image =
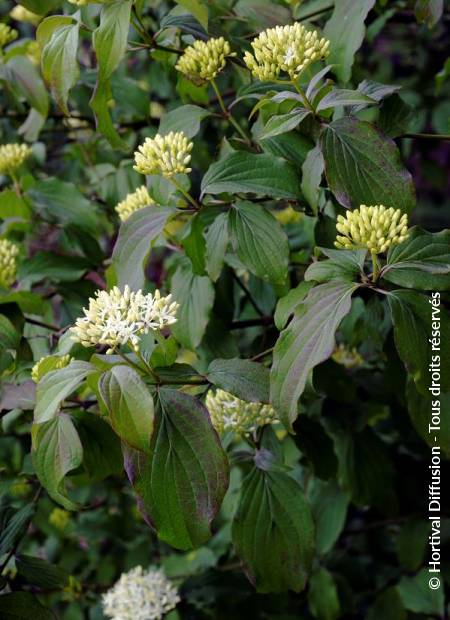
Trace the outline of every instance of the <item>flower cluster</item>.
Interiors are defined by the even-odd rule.
[[[216,76],[226,65],[226,58],[237,54],[231,52],[230,44],[222,37],[218,38],[212,38],[207,41],[197,40],[185,50],[175,67],[179,71],[185,75],[191,80],[197,83],[213,80]]]
[[[106,345],[110,348],[106,352],[111,354],[118,346],[128,344],[136,350],[142,334],[161,329],[176,322],[176,312],[179,305],[171,299],[171,294],[163,298],[157,289],[154,294],[143,294],[142,291],[132,292],[127,285],[123,292],[116,286],[110,291],[98,291],[95,298],[89,298],[89,308],[84,310],[85,316],[77,319],[75,326],[71,328],[72,339],[86,347],[98,345]]]
[[[140,565],[123,574],[113,587],[103,595],[102,600],[104,614],[114,620],[161,620],[166,613],[175,608],[180,600],[176,587],[170,582],[162,571],[154,568],[144,571]]]
[[[16,273],[17,269],[16,258],[19,252],[18,246],[6,239],[0,239],[0,286],[7,288],[13,284],[16,278]]]
[[[145,185],[143,185],[136,190],[135,192],[128,194],[124,200],[117,204],[115,209],[118,214],[121,221],[126,221],[134,212],[152,204],[154,204],[154,200],[151,198]]]
[[[11,18],[17,21],[29,23],[36,25],[41,21],[42,18],[43,17],[30,11],[21,5],[17,4],[10,12]]]
[[[336,227],[340,235],[336,236],[335,246],[340,249],[366,248],[373,254],[385,253],[390,247],[401,243],[408,238],[408,219],[406,214],[402,214],[400,209],[387,208],[382,205],[371,206],[361,205],[359,209],[347,212],[345,217],[339,214]]]
[[[332,359],[337,363],[344,366],[345,368],[350,369],[361,367],[364,363],[364,359],[354,346],[350,349],[346,347],[342,342],[336,348],[332,355]]]
[[[8,174],[10,175],[16,171],[32,153],[31,148],[25,144],[8,144],[0,146],[0,174]]]
[[[329,41],[320,37],[317,31],[308,31],[302,24],[296,23],[292,25],[280,26],[263,31],[252,42],[253,53],[245,52],[244,59],[247,66],[256,78],[263,81],[277,80],[282,72],[287,73],[292,81],[313,62],[327,57],[329,53]]]
[[[51,355],[42,357],[33,367],[31,373],[31,377],[34,382],[37,383],[41,380],[44,375],[53,370],[61,369],[65,367],[70,363],[72,359],[70,355],[66,354],[61,356],[55,356]]]
[[[147,137],[143,144],[138,147],[138,151],[135,152],[135,164],[134,169],[138,172],[145,175],[158,174],[168,178],[180,173],[188,173],[192,169],[187,167],[191,158],[191,151],[193,147],[193,143],[187,138],[183,132],[171,132],[164,136],[158,134],[152,139]]]
[[[52,511],[49,516],[48,521],[52,526],[61,531],[65,530],[71,519],[71,513],[61,508],[55,507]]]
[[[276,414],[273,408],[269,405],[244,401],[233,395],[221,389],[218,389],[213,393],[209,391],[206,398],[206,406],[209,411],[212,423],[216,430],[221,433],[228,431],[232,431],[240,435],[250,433],[258,427],[271,423],[277,420]]]
[[[3,23],[0,23],[0,49],[9,43],[15,40],[18,36],[18,32],[7,25]]]

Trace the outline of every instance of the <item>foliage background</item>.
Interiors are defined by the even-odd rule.
[[[110,260],[119,225],[113,207],[143,180],[132,168],[132,152],[145,136],[152,136],[170,112],[189,103],[218,110],[217,102],[205,87],[196,87],[176,74],[173,55],[163,50],[129,52],[112,77],[112,101],[108,106],[126,150],[113,149],[95,125],[89,102],[97,75],[90,30],[98,24],[99,5],[82,10],[87,29],[82,31],[78,51],[81,75],[69,97],[70,117],[66,118],[52,100],[44,126],[36,136],[29,126],[24,136],[33,143],[34,161],[20,180],[32,206],[13,221],[0,193],[1,233],[21,241],[24,255],[19,277],[22,288],[34,291],[44,305],[42,313],[25,312],[57,327],[51,330],[20,318],[20,310],[9,303],[5,310],[22,332],[13,371],[2,355],[3,385],[0,404],[3,416],[0,452],[3,522],[31,505],[35,510],[26,533],[21,532],[15,552],[44,559],[64,572],[49,572],[48,584],[36,582],[36,568],[9,573],[13,590],[38,593],[40,601],[62,620],[102,619],[99,595],[111,586],[121,573],[138,564],[158,564],[181,585],[182,602],[172,617],[229,619],[250,618],[289,620],[296,618],[392,620],[446,617],[443,589],[432,595],[424,584],[428,529],[426,520],[429,450],[411,424],[403,389],[407,376],[394,347],[389,322],[379,309],[365,315],[357,305],[341,327],[341,339],[362,351],[369,363],[350,373],[330,359],[315,370],[314,382],[320,393],[321,417],[314,417],[316,398],[309,392],[304,405],[309,413],[296,422],[297,435],[286,436],[281,444],[284,459],[304,488],[316,519],[318,550],[311,579],[305,592],[258,594],[245,577],[231,545],[231,524],[246,465],[232,467],[230,487],[208,543],[192,552],[179,552],[157,539],[140,517],[132,490],[123,475],[115,441],[103,435],[101,454],[93,453],[91,470],[72,476],[76,499],[83,507],[75,513],[62,512],[44,491],[39,496],[31,462],[29,373],[34,361],[54,348],[61,328],[73,323],[100,284],[115,282]],[[430,139],[416,134],[450,134],[448,43],[450,18],[448,11],[432,26],[418,22],[413,1],[377,2],[367,18],[364,40],[356,55],[350,84],[355,87],[364,79],[401,86],[401,104],[395,96],[382,103],[381,114],[398,127],[394,133],[405,164],[412,173],[418,200],[410,221],[434,232],[449,226],[449,177],[450,141]],[[252,357],[274,345],[278,333],[271,321],[266,325],[228,271],[216,284],[216,302],[206,335],[194,353],[183,349],[178,360],[193,364],[202,373],[213,358]],[[238,48],[262,29],[305,17],[320,28],[330,19],[333,3],[314,0],[292,3],[243,1],[209,3],[210,34],[223,29]],[[196,136],[191,179],[193,195],[198,196],[202,175],[226,148],[233,131],[222,117],[205,117]],[[28,114],[29,104],[9,91],[3,76],[0,94],[0,142],[16,142]],[[314,245],[325,245],[326,231],[317,231],[312,216],[286,228],[297,263],[294,286],[303,257],[310,257]],[[173,276],[175,266],[171,252],[161,245],[153,250],[146,272],[148,280],[163,288]],[[265,317],[272,317],[277,299],[285,292],[251,275],[247,287]],[[173,13],[173,2],[140,2],[145,29],[154,34]],[[168,35],[169,45],[184,47],[183,38],[202,30],[188,9],[198,3],[181,3],[181,16]],[[228,104],[243,86],[243,69],[236,63],[218,79]],[[450,523],[448,497],[444,506],[442,557],[449,557]],[[246,120],[255,100],[241,100],[232,110],[237,118]],[[34,26],[14,23],[22,38],[34,38]],[[55,2],[55,14],[75,12],[72,4]],[[6,23],[13,2],[3,1],[0,15]],[[86,441],[97,442],[96,429],[86,427]],[[299,167],[309,148],[307,141],[303,152],[295,151]],[[163,183],[153,188],[164,200],[167,190]],[[286,204],[271,201],[271,210],[281,210]],[[449,582],[449,564],[444,559],[443,574]],[[132,30],[129,40],[139,41],[139,32]],[[23,386],[20,392],[7,389],[11,384]],[[75,414],[86,421],[89,414],[81,410]],[[443,469],[443,480],[448,476],[448,462]]]

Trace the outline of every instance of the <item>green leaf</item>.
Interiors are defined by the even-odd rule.
[[[57,221],[64,225],[70,224],[74,224],[97,236],[98,232],[98,221],[95,206],[92,202],[85,198],[73,183],[65,182],[55,178],[47,178],[36,183],[28,190],[28,194],[37,209],[44,211],[45,215],[52,219]]]
[[[182,131],[188,138],[192,138],[200,131],[201,121],[211,115],[211,112],[204,108],[194,105],[190,104],[178,107],[164,115],[161,120],[158,133],[165,135],[171,131],[175,132]]]
[[[97,59],[98,67],[98,81],[103,82],[109,78],[118,66],[125,53],[130,23],[132,0],[115,0],[103,6],[100,15],[100,26],[94,31],[92,40]]]
[[[399,286],[424,290],[450,290],[450,230],[444,230],[438,233],[430,233],[417,227],[410,229],[410,236],[405,242],[390,249],[387,259],[387,264],[382,270],[381,277]]]
[[[265,471],[255,468],[244,480],[240,502],[232,526],[232,539],[237,554],[243,562],[246,574],[259,592],[278,592],[291,589],[298,593],[304,588],[314,553],[314,527],[311,513],[300,486],[293,478],[283,472]]]
[[[370,105],[376,103],[375,100],[357,90],[339,89],[333,89],[326,94],[318,103],[316,110],[317,112],[328,109],[342,106],[359,105],[360,107]]]
[[[14,291],[4,294],[0,294],[0,306],[6,304],[13,303],[17,305],[23,313],[38,314],[44,314],[45,302],[38,294],[26,291]]]
[[[189,264],[183,263],[177,269],[172,279],[172,286],[171,290],[173,297],[180,305],[177,314],[177,321],[171,328],[172,332],[178,341],[185,347],[195,349],[201,342],[208,323],[214,300],[214,288],[211,281],[208,277],[194,275]]]
[[[271,138],[264,139],[260,141],[261,146],[264,152],[285,159],[296,167],[301,167],[306,159],[307,155],[314,145],[310,139],[297,132],[289,132],[291,133],[281,135]]]
[[[233,206],[229,213],[229,220],[231,240],[239,258],[251,272],[264,280],[277,284],[285,283],[288,272],[289,250],[287,235],[275,218],[262,205],[245,202],[239,202]]]
[[[80,257],[65,256],[57,255],[53,252],[45,252],[41,251],[36,253],[28,260],[19,267],[18,277],[23,287],[24,284],[31,285],[47,278],[56,282],[74,282],[80,280],[89,268],[89,262]]]
[[[18,55],[10,58],[6,65],[6,71],[12,85],[16,87],[20,93],[26,100],[29,105],[37,110],[42,116],[46,117],[48,112],[49,103],[47,91],[38,71],[31,61],[26,56]]]
[[[297,287],[290,290],[289,293],[280,299],[277,304],[274,316],[274,321],[277,329],[282,330],[297,307],[305,297],[314,284],[311,282],[301,282]]]
[[[444,5],[444,0],[416,0],[414,9],[416,18],[419,23],[424,23],[431,29],[437,24],[443,15]]]
[[[79,75],[79,70],[77,60],[77,50],[78,44],[79,24],[77,23],[58,27],[53,33],[51,38],[45,46],[42,52],[42,71],[44,79],[49,86],[53,96],[56,102],[65,115],[69,115],[69,110],[67,104],[68,97],[70,89],[74,86],[78,79]]]
[[[443,354],[444,344],[450,342],[450,323],[448,315],[439,297],[439,293],[433,293],[433,298],[412,291],[398,290],[389,292],[388,301],[394,327],[394,337],[397,350],[400,357],[414,380],[417,390],[424,395],[429,395],[430,379],[429,365],[433,360],[433,356],[440,356],[440,387],[443,392],[450,392],[450,358]],[[430,303],[432,299],[434,303]]]
[[[62,0],[20,0],[19,4],[20,4],[32,12],[39,15],[44,15],[53,10],[62,4]]]
[[[319,248],[329,259],[314,262],[310,264],[305,273],[304,277],[306,281],[326,282],[338,279],[350,281],[354,281],[364,274],[364,265],[367,253],[367,250],[339,250],[324,248]]]
[[[212,164],[203,178],[201,186],[202,194],[237,193],[252,193],[270,196],[276,198],[298,198],[300,194],[300,182],[294,167],[284,160],[265,154],[255,154],[240,152],[235,152],[226,156],[217,162]]]
[[[107,421],[107,416],[98,416],[94,415],[89,411],[77,411],[74,415],[74,419],[83,448],[83,466],[87,473],[91,481],[102,480],[111,475],[121,475],[123,472],[123,461],[120,441]]]
[[[34,503],[26,505],[14,513],[12,517],[8,519],[6,523],[2,521],[2,529],[0,533],[0,557],[10,552],[13,548],[16,542],[24,532],[35,512],[36,507]]]
[[[325,568],[320,567],[312,574],[309,586],[308,597],[308,602],[312,615],[320,620],[335,620],[340,617],[341,613],[340,605],[337,588],[334,580],[331,574]]]
[[[37,386],[36,397],[36,405],[34,413],[34,421],[37,423],[49,422],[55,416],[59,409],[61,402],[68,396],[86,379],[86,377],[97,370],[92,364],[83,361],[73,360],[69,365],[64,368],[52,371],[46,374]]]
[[[290,429],[297,416],[298,401],[305,387],[309,372],[317,365],[331,356],[335,343],[335,333],[340,323],[351,307],[351,296],[359,285],[349,282],[338,281],[322,284],[310,290],[306,299],[296,308],[293,320],[281,334],[275,346],[271,376],[271,401],[283,423]]]
[[[363,42],[365,30],[364,22],[369,12],[375,4],[375,0],[361,0],[355,4],[354,0],[340,0],[335,3],[334,10],[331,17],[326,24],[324,30],[324,35],[330,42],[330,54],[327,60],[328,64],[336,65],[333,70],[341,82],[348,82],[351,77],[351,72],[355,54]]]
[[[43,19],[38,26],[36,32],[36,40],[38,43],[40,48],[43,49],[50,40],[56,29],[62,26],[73,24],[76,22],[72,16],[57,15],[53,15]],[[32,11],[34,12],[38,14],[38,11]],[[41,0],[35,0],[38,2]]]
[[[65,570],[58,566],[51,564],[47,561],[40,558],[22,554],[15,556],[15,563],[18,574],[31,584],[46,589],[63,589],[69,579],[69,574]]]
[[[298,107],[293,110],[289,113],[271,116],[260,132],[256,137],[258,140],[265,139],[289,132],[296,128],[311,112],[309,109]]]
[[[432,614],[440,617],[444,616],[445,599],[444,588],[443,584],[436,590],[431,589],[429,585],[430,574],[427,568],[424,568],[413,577],[403,576],[398,585],[397,590],[406,609],[415,613],[428,614]]]
[[[388,139],[371,124],[352,117],[344,117],[327,125],[321,136],[321,146],[325,161],[325,168],[328,184],[339,202],[347,208],[358,208],[362,204],[386,204],[407,214],[415,207],[415,192],[411,176],[401,163],[399,150],[392,140]]]
[[[124,151],[129,150],[128,146],[121,138],[114,126],[109,109],[109,103],[112,98],[112,94],[110,80],[97,82],[91,99],[89,104],[95,115],[96,126],[97,130],[103,134],[113,148]]]
[[[228,224],[228,213],[221,213],[213,222],[209,227],[205,234],[206,244],[206,251],[205,256],[206,266],[206,270],[212,281],[216,282],[221,273],[227,248],[229,243]]]
[[[0,313],[0,351],[7,349],[16,349],[19,345],[20,339],[21,337],[14,326],[8,318],[4,315]]]
[[[338,457],[339,465],[338,481],[342,489],[349,493],[354,503],[360,506],[374,506],[384,514],[392,514],[397,508],[397,497],[394,483],[395,479],[395,470],[386,445],[373,431],[366,427],[362,432],[341,432],[335,435],[335,450]]]
[[[210,524],[219,509],[228,485],[228,468],[226,456],[220,445],[219,439],[210,422],[206,408],[195,397],[163,387],[160,391],[160,409],[155,419],[156,425],[152,440],[151,455],[147,457],[141,453],[134,452],[126,454],[125,463],[128,476],[141,499],[141,506],[156,529],[160,538],[178,549],[187,550],[202,545],[210,536]]]
[[[108,411],[111,425],[120,438],[133,448],[148,453],[153,429],[154,408],[153,399],[147,387],[137,372],[128,366],[118,365],[100,376],[99,390]]]
[[[322,153],[318,145],[309,151],[302,167],[302,178],[301,189],[307,201],[315,213],[318,211],[319,189],[324,169],[324,161]]]
[[[407,613],[404,607],[397,589],[393,587],[389,587],[376,597],[374,605],[370,609],[367,616],[367,620],[407,620]]]
[[[339,537],[345,525],[349,501],[348,495],[342,490],[334,479],[327,482],[323,482],[315,477],[309,497],[312,508],[316,530],[317,551],[321,554],[326,554],[332,549]]]
[[[206,31],[208,30],[208,6],[201,0],[176,0],[177,4],[187,9],[188,12],[192,14]]]
[[[258,363],[248,360],[234,358],[232,359],[215,359],[210,363],[206,374],[207,378],[213,385],[233,394],[239,398],[246,401],[252,402],[269,403],[269,383],[270,377],[268,369]]]
[[[408,411],[412,423],[419,436],[431,447],[438,445],[446,455],[450,456],[450,417],[447,415],[440,415],[439,431],[429,431],[429,425],[436,427],[436,424],[432,424],[432,420],[431,416],[433,404],[438,405],[441,413],[449,410],[450,404],[450,393],[441,393],[438,399],[432,395],[430,403],[430,395],[419,394],[414,385],[413,381],[409,381],[406,390],[406,395]]]
[[[6,220],[10,218],[22,218],[26,220],[30,219],[31,212],[30,208],[25,200],[16,194],[14,190],[10,189],[6,189],[0,192],[0,219]]]
[[[31,617],[34,620],[57,620],[52,611],[43,606],[35,596],[28,592],[18,592],[8,593],[0,596],[0,613],[2,620],[30,620]]]
[[[47,422],[33,425],[32,434],[33,440],[32,459],[36,474],[51,498],[68,510],[75,510],[78,506],[69,499],[65,485],[65,475],[81,465],[83,457],[82,446],[77,432],[70,417],[65,414],[60,414]]]
[[[410,518],[403,524],[396,541],[396,548],[399,564],[409,571],[415,571],[419,569],[423,562],[428,544],[428,539],[430,532],[430,522],[424,519],[414,518]]]
[[[386,135],[393,138],[406,134],[415,120],[416,114],[412,107],[405,103],[396,93],[382,103],[377,124],[378,128]]]
[[[163,207],[152,206],[141,209],[134,213],[121,225],[118,238],[113,253],[113,260],[116,270],[119,288],[123,288],[127,283],[133,291],[142,288],[145,280],[144,271],[145,263],[149,255],[153,242],[161,233],[167,221],[173,210]]]
[[[198,213],[189,219],[189,220],[184,231],[183,230],[182,244],[186,254],[190,259],[193,272],[196,275],[205,275],[205,264],[206,242],[204,234],[204,222],[200,214]]]

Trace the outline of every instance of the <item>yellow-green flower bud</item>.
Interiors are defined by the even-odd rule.
[[[4,46],[13,41],[18,37],[18,32],[14,29],[4,23],[0,23],[0,48],[4,47]]]
[[[67,354],[62,356],[57,356],[51,355],[42,357],[33,367],[31,373],[31,377],[34,382],[37,383],[41,380],[44,375],[51,371],[64,368],[72,361],[71,355]]]
[[[146,187],[143,185],[134,192],[127,195],[125,199],[117,204],[115,209],[118,214],[121,221],[126,221],[134,212],[150,205],[154,204],[154,200],[150,196]]]
[[[275,411],[270,405],[244,401],[233,395],[221,389],[217,389],[214,393],[210,391],[208,392],[205,403],[210,414],[211,422],[219,434],[232,430],[235,434],[241,435],[250,433],[258,427],[275,422],[277,418]]]
[[[18,246],[6,239],[0,239],[0,287],[8,288],[15,282],[17,267],[16,258],[19,252]]]
[[[262,81],[277,80],[282,73],[287,73],[291,81],[297,78],[311,63],[327,57],[329,53],[329,40],[321,38],[317,31],[308,30],[297,22],[292,25],[280,26],[263,31],[252,42],[253,53],[247,51],[244,56],[244,61],[255,77]]]
[[[368,206],[362,204],[358,210],[347,211],[346,216],[338,215],[336,227],[340,234],[336,236],[335,246],[340,249],[367,249],[373,254],[385,253],[390,247],[401,243],[408,238],[408,219],[406,214],[402,214],[401,209],[387,208],[382,205]]]
[[[274,217],[283,225],[298,223],[302,218],[302,213],[294,209],[290,205],[282,209],[273,212]]]
[[[40,46],[38,42],[34,40],[35,41],[30,41],[27,47],[26,51],[26,55],[34,65],[39,66],[41,59],[41,51]]]
[[[10,12],[10,17],[15,20],[21,22],[30,23],[36,25],[42,20],[42,16],[34,13],[30,11],[21,5],[17,4]]]
[[[60,508],[54,508],[49,516],[49,523],[57,529],[61,531],[65,530],[69,522],[71,517],[70,512]]]
[[[337,363],[344,366],[345,368],[350,369],[361,367],[364,363],[364,359],[361,355],[356,348],[349,349],[341,342],[336,348],[332,355],[332,359]]]
[[[9,490],[11,496],[17,498],[21,497],[25,497],[30,492],[31,486],[25,478],[19,478],[13,482]]]
[[[8,144],[0,146],[0,174],[5,174],[12,175],[24,162],[31,154],[32,152],[31,148],[25,144]]]
[[[193,142],[189,140],[183,132],[172,132],[162,137],[159,133],[153,138],[146,138],[145,142],[138,147],[138,151],[135,152],[135,164],[134,169],[138,172],[145,175],[158,174],[168,178],[180,173],[188,173],[192,169],[188,167],[191,157],[191,151],[193,147]]]
[[[226,66],[226,57],[235,56],[236,54],[231,52],[230,44],[222,37],[218,38],[212,38],[207,41],[197,40],[185,50],[175,67],[179,71],[185,75],[193,82],[200,83],[214,79],[219,72]]]

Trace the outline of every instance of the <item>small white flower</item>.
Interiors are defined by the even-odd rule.
[[[152,567],[145,572],[141,566],[137,566],[127,573],[123,573],[114,586],[103,595],[102,600],[104,614],[114,620],[161,620],[166,613],[175,608],[180,599],[177,589],[167,578],[161,570]]]

